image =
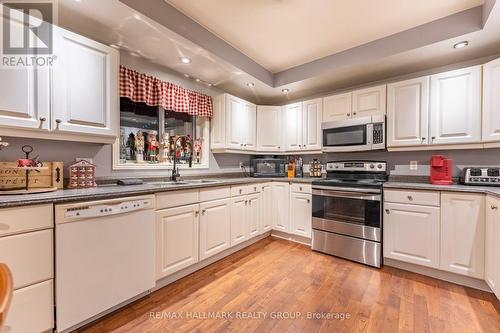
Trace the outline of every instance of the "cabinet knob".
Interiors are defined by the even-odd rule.
[[[42,122],[42,123],[46,121],[46,117],[40,116],[42,117],[39,117],[40,122]]]
[[[496,206],[491,205],[493,206],[489,207],[493,210],[497,210],[499,208]]]
[[[421,138],[422,142],[423,142],[427,139],[424,137]]]
[[[205,215],[206,211],[206,209],[203,209],[202,211],[202,215]]]
[[[276,148],[281,149],[281,147],[279,146]]]
[[[58,124],[62,123],[62,120],[61,119],[57,119],[54,121]]]
[[[257,191],[257,187],[255,185],[254,190],[255,191]]]
[[[310,199],[307,199],[307,203],[309,204],[310,203]]]
[[[413,201],[413,197],[409,195],[408,197],[407,195],[407,197],[409,201]]]
[[[390,210],[389,209],[385,209],[386,214],[390,214]]]
[[[199,215],[199,211],[195,211],[194,214],[195,212],[195,217],[198,217]]]
[[[301,191],[304,189],[301,187],[298,189]]]
[[[245,200],[245,205],[249,204],[248,203],[248,200]]]
[[[353,115],[356,115],[358,113],[354,112]]]
[[[349,113],[345,114],[349,117],[352,115]]]
[[[241,194],[242,193],[242,189],[239,189],[239,193]]]

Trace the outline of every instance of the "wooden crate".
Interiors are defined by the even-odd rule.
[[[28,181],[29,188],[51,188],[55,187],[59,189],[63,189],[63,162],[43,162],[43,169],[38,171],[30,171]],[[17,162],[0,162],[0,190],[12,190],[25,188],[26,183],[25,170],[17,168]]]

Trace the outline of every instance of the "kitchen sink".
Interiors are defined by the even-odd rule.
[[[191,184],[204,184],[217,183],[221,181],[217,180],[211,180],[200,179],[196,180],[186,180],[182,181]]]
[[[171,186],[182,185],[186,185],[190,183],[183,181],[158,181],[156,182],[149,182],[146,184],[157,186]]]

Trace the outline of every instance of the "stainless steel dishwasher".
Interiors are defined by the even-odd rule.
[[[55,209],[56,224],[55,228],[56,296],[56,332],[65,332],[76,328],[147,292],[155,286],[155,236],[154,197],[153,195],[108,200],[57,205]]]

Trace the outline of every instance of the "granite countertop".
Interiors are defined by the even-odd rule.
[[[317,178],[295,178],[291,180],[287,178],[261,178],[242,177],[238,178],[204,178],[204,179],[217,181],[206,183],[194,183],[174,185],[147,183],[139,185],[118,186],[113,184],[103,185],[97,187],[88,189],[68,189],[53,191],[55,192],[17,195],[0,195],[0,207],[8,207],[50,203],[64,203],[82,201],[91,201],[138,195],[150,194],[169,191],[204,188],[222,186],[245,184],[260,183],[271,181],[302,183],[310,183]]]
[[[436,185],[428,183],[412,182],[398,182],[390,181],[385,183],[384,184],[384,188],[405,189],[427,190],[450,191],[458,192],[481,193],[488,194],[493,196],[500,197],[500,187],[476,186],[455,184],[451,185]]]

